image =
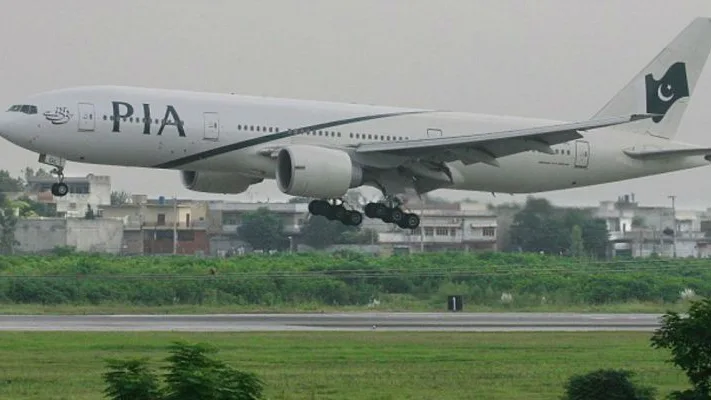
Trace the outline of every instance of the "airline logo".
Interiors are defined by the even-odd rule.
[[[55,111],[47,111],[43,113],[43,116],[54,125],[59,125],[67,123],[73,116],[70,111],[68,107],[56,107]]]
[[[685,65],[683,62],[677,62],[670,66],[664,75],[659,80],[655,80],[651,73],[646,75],[645,79],[647,106],[647,112],[653,114],[661,114],[652,118],[655,123],[661,121],[664,115],[675,102],[680,99],[689,96],[689,90]]]

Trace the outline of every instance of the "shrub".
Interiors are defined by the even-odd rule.
[[[633,375],[631,371],[622,370],[602,369],[582,375],[576,375],[570,378],[567,384],[564,399],[567,400],[650,400],[654,399],[655,392],[654,388],[638,386],[629,380]]]
[[[109,371],[103,375],[107,386],[104,392],[111,400],[255,400],[262,398],[263,383],[255,374],[237,370],[223,362],[214,359],[209,356],[217,352],[216,348],[203,344],[174,343],[171,347],[171,355],[167,358],[168,364],[164,378],[164,388],[160,388],[157,376],[148,369],[146,359],[108,360]]]

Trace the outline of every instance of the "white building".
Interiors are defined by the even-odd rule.
[[[379,233],[378,240],[381,246],[391,247],[393,252],[407,252],[453,250],[462,250],[466,251],[485,250],[496,251],[497,217],[495,212],[488,209],[487,205],[476,203],[462,203],[458,204],[441,204],[426,206],[419,210],[414,205],[412,211],[420,215],[420,227],[414,230],[406,230],[395,227],[391,232]]]
[[[69,186],[69,193],[63,197],[52,196],[50,191],[51,185],[57,182],[57,179],[53,177],[33,177],[28,180],[28,188],[27,190],[32,197],[36,197],[37,201],[55,204],[58,216],[63,217],[84,217],[89,204],[95,213],[101,206],[110,205],[111,197],[111,184],[109,176],[102,176],[90,174],[85,177],[65,177],[64,182]]]

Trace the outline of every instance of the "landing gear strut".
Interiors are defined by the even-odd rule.
[[[57,197],[62,197],[68,194],[69,190],[68,185],[64,181],[64,170],[65,160],[62,158],[44,154],[39,155],[39,162],[50,166],[55,167],[49,172],[53,175],[57,175],[58,179],[58,182],[51,185],[51,194]]]
[[[308,210],[313,215],[320,215],[325,217],[330,220],[337,220],[348,226],[357,226],[361,224],[364,216],[359,212],[355,210],[349,210],[344,207],[343,203],[337,204],[335,201],[331,202],[324,200],[314,200],[309,203]]]

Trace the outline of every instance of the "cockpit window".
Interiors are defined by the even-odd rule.
[[[27,114],[37,114],[37,106],[33,105],[13,105],[8,108],[7,112],[21,112]]]

